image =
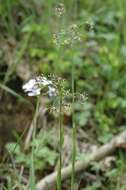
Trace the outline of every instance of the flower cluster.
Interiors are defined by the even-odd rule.
[[[64,4],[60,3],[56,6],[55,11],[56,16],[61,17],[63,14],[64,16],[65,10]]]
[[[56,43],[56,46],[68,46],[68,47],[73,45],[73,44],[77,43],[81,41],[81,37],[78,31],[79,28],[78,27],[76,24],[72,24],[66,29],[60,29],[60,31],[57,31],[59,32],[53,34],[53,41],[55,45]]]
[[[24,91],[29,95],[27,96],[36,96],[40,95],[42,90],[47,89],[47,93],[49,97],[55,96],[57,95],[57,91],[52,81],[43,76],[39,76],[33,79],[30,79],[27,83],[22,86],[24,87],[22,87]]]
[[[52,106],[49,108],[51,112],[54,112],[55,114],[60,112],[60,104],[59,104],[61,96],[62,96],[62,112],[65,113],[71,113],[72,105],[72,101],[73,97],[76,103],[77,102],[82,104],[87,100],[87,96],[84,92],[83,94],[78,93],[74,93],[74,96],[70,91],[70,90],[65,89],[65,80],[59,77],[57,77],[54,75],[49,75],[46,79],[46,77],[42,75],[30,80],[27,83],[23,85],[23,89],[28,95],[29,96],[39,96],[42,94],[47,95],[50,97],[55,97],[55,99],[53,99],[53,106]]]

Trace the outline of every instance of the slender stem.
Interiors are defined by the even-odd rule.
[[[33,126],[34,124],[33,137],[33,141],[35,139],[36,131],[37,120],[39,111],[40,103],[40,97],[38,95],[37,100],[35,112]]]
[[[71,190],[72,190],[76,189],[74,188],[75,178],[75,169],[76,153],[76,138],[77,128],[75,124],[75,112],[74,108],[75,96],[75,73],[74,58],[73,58],[71,74],[72,76],[71,75],[72,79],[72,167],[71,182]],[[72,14],[74,14],[74,18],[76,18],[77,14],[77,0],[73,1],[75,0],[72,1],[74,13]]]
[[[37,100],[36,107],[34,115],[33,120],[27,134],[24,144],[24,151],[27,151],[29,148],[30,142],[33,137],[34,140],[35,136],[36,130],[36,125],[39,109],[40,97],[38,97]]]
[[[60,108],[59,113],[60,111],[59,116],[59,162],[58,169],[57,184],[57,189],[60,190],[61,190],[61,176],[62,162],[62,151],[63,139],[63,135],[62,120],[62,93],[60,88],[60,97],[58,98],[60,98],[59,102],[60,104]]]
[[[34,148],[35,150],[34,145],[32,145],[31,156],[31,160],[30,175],[30,186],[31,190],[34,190],[35,188],[35,175],[34,160]],[[32,140],[34,141],[36,133],[36,129],[37,125],[36,127],[37,123],[37,119],[39,110],[40,101],[40,97],[37,97],[36,109],[35,112],[33,120],[33,127]]]
[[[71,190],[74,190],[75,172],[75,168],[76,152],[76,130],[75,119],[74,104],[75,89],[74,82],[75,82],[74,75],[74,63],[72,63],[72,168],[71,183]]]

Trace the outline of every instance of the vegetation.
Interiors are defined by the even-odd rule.
[[[42,0],[1,0],[0,3],[0,95],[0,148],[1,152],[0,173],[0,188],[4,190],[28,189],[35,190],[37,181],[55,171],[58,171],[57,184],[58,190],[77,190],[125,190],[125,151],[118,149],[111,155],[99,162],[92,162],[89,168],[82,173],[76,174],[75,169],[75,164],[76,160],[82,160],[86,159],[86,155],[90,154],[100,146],[106,143],[110,140],[117,134],[125,130],[126,124],[126,77],[125,73],[126,61],[126,15],[125,11],[126,7],[126,1],[122,0],[90,1],[76,0],[62,1],[50,0],[46,1]],[[36,76],[46,77],[48,81],[52,81],[53,86],[56,90],[55,98],[47,94],[47,86],[43,84],[42,88],[42,92],[39,98],[35,97],[28,97],[22,88],[23,85]],[[72,162],[72,171],[71,178],[61,182],[61,168],[67,165]],[[31,128],[31,134],[29,139],[28,135]]]

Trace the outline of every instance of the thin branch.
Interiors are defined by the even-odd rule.
[[[75,172],[77,173],[83,171],[89,166],[92,161],[98,161],[104,158],[110,154],[117,148],[126,147],[124,146],[126,143],[126,131],[124,131],[117,136],[112,138],[112,140],[106,144],[102,146],[94,152],[89,155],[88,157],[86,156],[85,158],[89,158],[82,161],[76,161],[75,166]],[[47,176],[38,182],[36,186],[37,188],[37,190],[48,190],[52,189],[52,187],[56,185],[57,173],[58,172],[55,172]],[[66,179],[70,178],[72,170],[72,166],[71,164],[61,170],[62,177],[62,181]]]
[[[32,137],[34,131],[37,126],[36,127],[37,121],[37,120],[39,113],[40,109],[39,108],[40,99],[39,96],[37,100],[36,107],[34,117],[30,127],[27,134],[24,144],[24,151],[27,151],[29,148]]]

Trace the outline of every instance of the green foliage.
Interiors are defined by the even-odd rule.
[[[33,158],[34,166],[35,170],[41,170],[48,166],[53,166],[57,157],[57,154],[55,150],[50,150],[52,149],[48,147],[51,146],[52,146],[52,140],[53,138],[50,132],[46,132],[39,134],[33,141],[30,148],[33,148]],[[21,146],[19,144],[15,143],[10,143],[6,145],[6,147],[9,152],[15,159],[15,163],[18,164],[23,164],[26,168],[30,168],[31,164],[31,153],[26,154],[21,150]]]
[[[76,113],[75,118],[76,116],[76,122],[78,126],[82,127],[86,126],[87,123],[89,118],[90,118],[91,114],[92,105],[88,102],[87,101],[83,103],[76,103],[75,107]]]
[[[82,190],[96,190],[100,188],[101,186],[102,185],[98,182],[94,182],[93,184],[88,186],[87,188],[81,189]]]

